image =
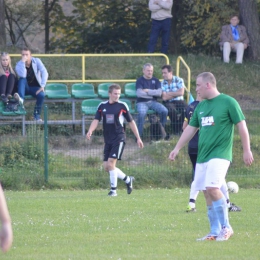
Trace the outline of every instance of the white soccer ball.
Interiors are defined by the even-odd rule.
[[[233,181],[231,181],[227,183],[228,191],[232,193],[238,193],[239,189],[239,187],[237,183]]]

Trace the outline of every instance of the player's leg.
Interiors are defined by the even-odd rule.
[[[118,168],[116,166],[116,161],[114,165],[110,165],[113,167],[112,171],[112,175],[114,175],[118,178],[122,180],[126,183],[127,191],[128,194],[131,194],[133,187],[133,185],[134,177],[130,176],[128,176],[122,171]],[[124,150],[125,144],[125,142],[120,142],[112,145],[111,148],[108,162],[110,162],[111,157],[116,158],[116,160],[120,160],[121,160],[122,155]],[[114,173],[115,171],[115,175]]]
[[[193,167],[192,182],[190,190],[189,203],[187,207],[186,212],[195,212],[196,210],[196,200],[199,193],[199,191],[195,189],[194,180],[196,164],[197,158],[197,154],[193,154],[189,153],[189,156]]]
[[[104,151],[104,156],[103,163],[105,171],[106,171],[109,173],[110,179],[110,192],[107,194],[110,196],[117,196],[117,177],[116,164],[117,158],[110,158],[110,153],[112,148],[111,144],[105,144]]]
[[[231,226],[229,222],[228,211],[226,204],[226,200],[223,194],[220,190],[220,188],[225,181],[226,174],[230,164],[230,162],[226,160],[222,159],[211,159],[207,164],[206,174],[206,178],[205,182],[206,192],[208,196],[208,203],[209,205],[211,200],[212,205],[216,214],[215,217],[219,222],[221,226],[221,230],[216,240],[220,241],[224,240],[228,240],[231,235],[233,235],[233,231]]]
[[[212,202],[209,197],[206,190],[205,189],[205,183],[207,167],[207,163],[197,163],[196,166],[196,173],[194,177],[194,181],[193,182],[196,190],[203,190],[206,202],[207,209],[207,213],[210,226],[210,232],[205,236],[197,240],[215,240],[221,229],[220,224],[217,217],[216,218],[216,213],[213,206],[212,207]]]
[[[227,205],[229,212],[240,212],[241,210],[241,208],[233,203],[230,202],[229,193],[226,181],[225,181],[221,187],[220,189],[225,197],[226,199]]]

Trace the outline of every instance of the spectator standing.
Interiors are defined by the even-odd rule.
[[[157,101],[157,97],[161,97],[162,93],[161,85],[159,80],[153,76],[153,65],[147,62],[143,67],[143,76],[137,79],[136,84],[136,89],[137,101],[136,106],[138,114],[138,120],[137,125],[140,137],[142,137],[143,133],[143,127],[147,113],[149,109],[153,110],[159,115],[162,126],[165,127],[167,119],[168,112],[167,108]]]
[[[105,145],[104,150],[104,169],[109,173],[110,177],[110,181],[111,189],[107,196],[117,196],[117,178],[122,179],[126,184],[128,194],[131,194],[133,187],[133,183],[134,177],[128,176],[116,167],[117,160],[121,160],[125,144],[124,118],[128,123],[137,140],[137,143],[140,148],[143,148],[143,143],[140,137],[135,123],[130,113],[127,104],[119,100],[121,92],[121,87],[116,84],[112,84],[109,88],[109,101],[101,102],[98,107],[95,118],[92,122],[86,135],[86,136],[89,141],[93,132],[97,127],[100,121],[103,117],[103,132]]]
[[[233,15],[230,20],[230,24],[228,25],[223,26],[222,29],[220,37],[220,45],[221,51],[223,48],[223,60],[225,63],[229,63],[230,59],[230,55],[231,51],[236,52],[236,64],[242,64],[243,60],[244,50],[248,47],[249,43],[249,39],[247,35],[246,29],[243,25],[239,25],[239,19],[237,15]]]
[[[171,122],[172,130],[174,134],[180,134],[182,130],[182,127],[185,116],[185,111],[187,106],[183,96],[184,95],[185,87],[183,79],[179,77],[173,75],[172,67],[169,65],[164,65],[162,68],[162,72],[163,80],[161,83],[162,93],[162,97],[164,106],[168,109],[168,114],[170,118]]]
[[[234,233],[229,221],[228,212],[224,195],[219,188],[224,183],[227,171],[232,160],[232,148],[234,132],[234,125],[236,125],[241,139],[243,150],[243,158],[245,165],[250,166],[253,162],[253,156],[250,147],[250,139],[244,116],[237,101],[228,95],[222,94],[218,91],[215,76],[209,72],[205,72],[198,75],[196,81],[196,89],[197,93],[204,100],[198,104],[193,114],[191,121],[184,131],[176,145],[169,155],[169,160],[174,160],[183,146],[192,138],[199,128],[199,145],[195,176],[194,181],[196,190],[203,190],[207,206],[207,213],[210,225],[210,233],[197,240],[211,240],[224,241],[229,239]]]
[[[171,24],[172,16],[171,11],[173,3],[173,0],[149,0],[149,9],[151,12],[152,25],[150,34],[150,38],[148,46],[148,53],[153,53],[155,50],[156,44],[159,36],[161,35],[161,53],[167,54],[168,53],[168,49],[171,29]]]
[[[0,90],[1,100],[5,103],[7,103],[9,99],[13,98],[12,97],[13,92],[15,89],[16,79],[16,75],[12,67],[11,63],[11,59],[8,53],[2,51],[1,56],[0,75]]]
[[[34,110],[34,120],[39,122],[42,121],[40,117],[42,107],[44,100],[44,88],[47,82],[48,77],[48,73],[42,61],[38,58],[32,57],[31,52],[28,48],[23,48],[21,53],[22,57],[20,61],[16,65],[16,71],[19,77],[18,86],[18,93],[15,93],[14,98],[19,101],[20,104],[23,104],[25,95],[32,95],[36,100],[36,104]]]

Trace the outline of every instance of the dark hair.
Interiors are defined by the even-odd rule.
[[[119,90],[120,89],[121,91],[121,89],[120,85],[116,84],[113,84],[109,86],[108,92],[111,93],[112,93],[112,92],[114,89]]]
[[[169,71],[167,72],[172,72],[173,70],[171,66],[172,65],[165,65],[160,69],[164,70],[162,69],[166,69]]]
[[[240,21],[239,16],[238,14],[234,14],[230,16],[230,21],[233,17],[237,17],[238,19],[238,21],[239,19]]]
[[[23,47],[21,51],[29,51],[31,54],[31,50],[27,47]]]

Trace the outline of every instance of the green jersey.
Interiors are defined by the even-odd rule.
[[[234,125],[245,119],[242,111],[237,101],[233,98],[225,94],[221,94],[216,97],[212,99],[201,101],[197,106],[194,112],[189,124],[194,127],[199,127],[199,136],[198,153],[197,162],[200,163],[207,162],[211,159],[216,158],[224,159],[232,161],[232,152],[234,129]]]

